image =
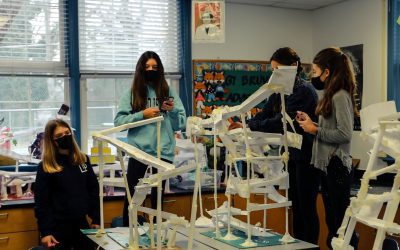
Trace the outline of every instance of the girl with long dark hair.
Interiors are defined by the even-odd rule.
[[[155,52],[147,51],[141,55],[137,63],[134,77],[131,89],[124,94],[121,99],[118,112],[114,120],[115,127],[125,124],[164,115],[164,120],[161,124],[161,159],[168,162],[173,162],[175,151],[175,139],[174,135],[175,131],[183,130],[186,123],[186,114],[182,103],[179,97],[174,90],[169,87],[166,81],[164,73],[164,68],[160,58]],[[128,130],[128,143],[153,156],[157,157],[157,124],[149,124],[144,126],[133,128]],[[144,177],[147,166],[133,158],[129,158],[127,177],[131,195],[134,193],[134,188],[137,184],[140,178]],[[126,198],[123,213],[124,225],[128,226],[128,202]],[[151,198],[152,208],[156,208],[157,202],[157,192],[156,188],[152,188],[152,193]],[[152,173],[156,173],[155,169]]]
[[[358,113],[355,103],[356,83],[354,71],[352,63],[349,57],[338,48],[331,47],[321,50],[315,57],[313,61],[313,74],[312,83],[316,89],[324,91],[322,99],[318,103],[315,113],[319,118],[317,124],[312,122],[308,114],[314,115],[313,113],[303,112],[298,112],[297,121],[305,132],[315,135],[315,138],[313,146],[311,163],[321,172],[321,189],[324,203],[328,233],[327,244],[331,248],[331,242],[342,222],[347,207],[350,201],[350,188],[352,176],[351,174],[352,160],[350,153],[354,118]]]

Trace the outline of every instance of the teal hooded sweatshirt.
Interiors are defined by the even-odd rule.
[[[185,130],[186,120],[186,114],[182,102],[176,92],[170,88],[168,95],[174,97],[174,107],[172,111],[164,113],[164,119],[161,123],[161,158],[173,162],[175,151],[175,142],[174,131]],[[154,123],[143,126],[129,129],[127,137],[128,143],[149,154],[157,158],[157,123]],[[114,119],[114,125],[119,126],[125,124],[144,120],[143,111],[133,113],[132,106],[133,97],[130,89],[121,98],[117,115]],[[159,107],[155,91],[149,84],[147,87],[147,102],[146,107]]]

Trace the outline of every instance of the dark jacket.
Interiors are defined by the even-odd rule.
[[[57,162],[63,167],[62,171],[51,174],[44,172],[42,162],[39,163],[34,190],[35,206],[35,215],[37,219],[39,230],[42,237],[55,234],[54,230],[57,223],[69,221],[78,221],[84,219],[88,215],[92,220],[92,224],[99,224],[100,218],[99,210],[100,206],[99,199],[99,185],[95,174],[88,158],[85,164],[78,166],[72,165],[68,156],[57,156]]]
[[[310,162],[312,151],[312,147],[314,136],[308,133],[305,133],[299,125],[294,119],[298,111],[302,111],[310,115],[311,119],[316,122],[317,118],[315,115],[315,111],[318,100],[318,97],[312,85],[299,78],[297,78],[293,88],[293,93],[289,96],[285,96],[285,103],[286,113],[294,120],[293,124],[297,133],[303,135],[303,140],[301,150],[289,147],[289,160],[302,160]],[[283,133],[283,129],[281,109],[281,98],[279,94],[273,93],[268,99],[262,110],[256,114],[253,118],[248,121],[248,125],[251,130],[272,133]],[[289,124],[287,124],[288,131],[293,132]]]

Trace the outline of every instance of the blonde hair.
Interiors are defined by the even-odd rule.
[[[53,135],[56,128],[60,126],[68,129],[72,134],[72,130],[68,124],[64,121],[60,119],[54,119],[47,122],[44,133],[44,141],[43,145],[44,149],[42,155],[43,171],[49,173],[56,173],[62,171],[62,166],[59,165],[56,160],[56,157],[58,153],[58,149],[54,140]],[[80,165],[86,162],[86,155],[80,151],[79,147],[74,138],[72,137],[73,147],[70,153],[72,162],[75,165]]]

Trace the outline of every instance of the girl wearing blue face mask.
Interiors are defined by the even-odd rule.
[[[78,146],[73,137],[71,129],[67,123],[63,120],[55,119],[48,122],[45,128],[44,137],[44,148],[42,156],[42,160],[39,164],[36,179],[34,191],[35,197],[35,215],[37,219],[42,244],[48,248],[54,247],[58,249],[90,249],[89,242],[79,229],[92,228],[99,228],[99,209],[100,205],[99,200],[99,185],[88,158],[85,154],[80,151]],[[92,220],[90,227],[85,216],[89,216]]]
[[[316,89],[324,90],[323,97],[318,103],[315,114],[319,116],[318,124],[313,123],[309,117],[305,112],[298,112],[296,119],[305,132],[315,135],[311,162],[315,167],[321,171],[321,188],[325,207],[326,221],[328,228],[328,234],[327,243],[330,248],[332,238],[336,236],[336,232],[340,226],[344,216],[345,211],[350,201],[350,188],[352,176],[351,173],[352,159],[350,153],[352,135],[354,118],[358,113],[355,103],[356,83],[352,62],[347,55],[337,48],[328,48],[319,52],[315,57],[312,64],[314,76],[312,79],[312,83]]]
[[[179,97],[173,89],[169,88],[164,75],[164,68],[160,58],[155,52],[147,51],[141,55],[137,63],[134,77],[131,89],[124,94],[121,99],[118,112],[114,120],[115,127],[125,124],[159,116],[162,111],[164,119],[161,124],[161,159],[168,162],[173,162],[175,151],[175,131],[184,129],[186,122],[186,114],[182,103]],[[129,129],[127,137],[128,143],[141,150],[157,158],[157,124],[150,124],[140,127]],[[134,188],[137,184],[140,178],[144,177],[147,166],[133,158],[129,158],[127,177],[131,196],[134,192]],[[125,226],[129,226],[128,215],[128,202],[126,198],[123,213],[123,221]],[[156,208],[157,204],[157,188],[152,188],[151,202],[152,208]],[[154,168],[153,173],[158,172]]]

